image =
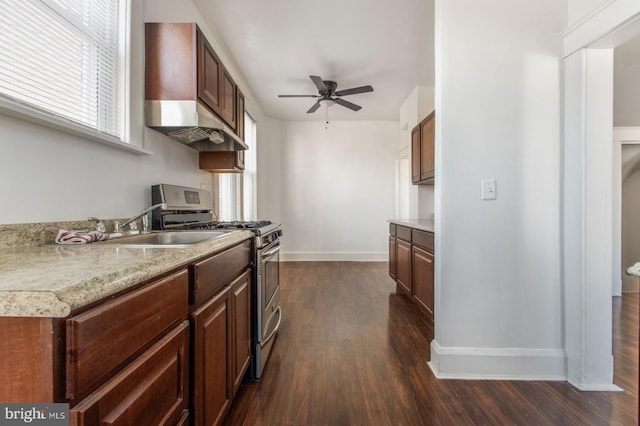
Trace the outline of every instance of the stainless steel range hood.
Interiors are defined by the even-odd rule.
[[[205,106],[194,100],[145,100],[145,119],[146,125],[198,151],[235,151],[248,149],[247,145],[226,125],[209,111]]]

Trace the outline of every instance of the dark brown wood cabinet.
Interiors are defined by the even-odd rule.
[[[196,425],[208,425],[219,424],[222,420],[228,409],[232,399],[233,389],[229,379],[231,370],[232,326],[231,292],[230,287],[226,287],[192,314],[194,341],[193,368],[193,418]]]
[[[0,371],[5,379],[5,385],[0,387],[0,401],[12,403],[34,403],[67,402],[70,406],[70,421],[72,425],[118,424],[208,425],[218,424],[222,421],[249,366],[251,357],[251,240],[246,240],[230,248],[155,279],[141,283],[134,288],[79,309],[67,318],[0,317]]]
[[[78,315],[73,316],[66,321],[66,398],[71,401],[77,401],[95,388],[134,355],[163,333],[178,322],[187,318],[187,299],[188,277],[187,271],[183,270],[133,292],[124,295]]]
[[[150,424],[175,425],[188,416],[188,335],[189,323],[185,320],[97,390],[70,410],[70,423],[79,426],[105,424],[130,424],[135,425]]]
[[[412,130],[411,135],[412,174],[412,183],[417,184],[433,184],[435,176],[435,111],[433,111]]]
[[[251,354],[251,301],[250,242],[246,241],[219,254],[203,260],[191,266],[192,278],[192,308],[191,319],[193,331],[192,354],[193,376],[192,401],[193,421],[195,425],[216,425],[221,423],[249,366]]]
[[[226,69],[223,68],[223,70],[220,84],[221,96],[220,114],[224,121],[235,131],[236,129],[236,117],[237,113],[236,106],[236,84]]]
[[[249,366],[251,359],[251,275],[248,269],[230,285],[231,289],[233,316],[233,333],[234,351],[233,374],[233,394],[235,395]]]
[[[236,133],[241,140],[245,141],[245,98],[239,87],[236,86],[236,108],[237,112],[236,121]]]
[[[209,151],[207,152],[199,152],[199,168],[213,173],[242,173],[245,167],[244,156],[245,156],[244,151]]]
[[[410,295],[412,294],[412,266],[411,243],[398,239],[396,243],[396,283],[403,291]]]
[[[221,83],[224,72],[223,64],[219,59],[215,52],[196,25],[197,49],[197,97],[203,102],[214,112],[221,115],[223,98],[221,90]]]
[[[395,279],[397,291],[406,295],[419,306],[420,310],[427,316],[430,336],[433,340],[434,323],[434,233],[395,224],[390,224],[389,269],[391,278]]]
[[[414,299],[425,309],[431,317],[433,317],[434,289],[434,254],[415,246],[412,246],[413,281]]]
[[[240,94],[232,77],[204,35],[195,23],[145,23],[145,100],[198,100],[228,125],[230,129],[243,139],[244,128],[244,96]]]
[[[389,238],[389,274],[392,279],[396,280],[397,274],[397,263],[396,258],[397,244],[397,240],[395,236],[390,235]]]

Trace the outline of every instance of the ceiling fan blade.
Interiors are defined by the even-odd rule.
[[[357,87],[338,91],[334,93],[337,96],[342,96],[355,94],[362,93],[372,92],[373,90],[372,86],[368,85],[365,86]]]
[[[278,97],[285,98],[318,98],[322,96],[318,95],[278,95]]]
[[[306,112],[308,113],[312,113],[316,111],[321,105],[320,101],[318,101]]]
[[[332,100],[334,101],[334,102],[350,109],[354,111],[359,111],[362,107],[360,106],[347,101],[339,98],[336,98]]]
[[[313,81],[317,88],[320,93],[324,92],[328,91],[328,90],[324,82],[321,77],[317,76],[310,76],[311,80]]]

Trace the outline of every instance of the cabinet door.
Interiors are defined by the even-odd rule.
[[[237,111],[236,116],[236,133],[243,142],[245,138],[244,130],[245,122],[244,115],[245,117],[245,100],[244,96],[238,87],[236,85],[236,107]]]
[[[183,270],[144,287],[102,304],[95,308],[69,318],[66,322],[67,353],[66,358],[66,395],[69,400],[78,400],[97,387],[121,367],[126,360],[142,350],[149,343],[181,321],[187,319],[188,309],[187,301],[188,275],[187,271]]]
[[[223,65],[201,32],[197,30],[197,88],[198,98],[202,101],[217,114],[221,114],[221,106],[222,102],[221,93],[221,82],[223,71]]]
[[[221,90],[221,116],[226,123],[236,132],[236,87],[235,83],[228,72],[223,67],[222,71]]]
[[[251,274],[249,269],[231,284],[233,314],[234,360],[233,393],[235,394],[249,366],[251,357]]]
[[[194,339],[193,376],[193,391],[194,425],[211,425],[220,424],[228,409],[231,401],[233,390],[231,379],[232,363],[231,352],[233,347],[230,287],[227,286],[196,311],[192,315]]]
[[[433,179],[435,166],[435,113],[431,113],[420,125],[420,174],[420,180],[423,181],[429,179]]]
[[[391,278],[396,279],[397,264],[396,263],[396,238],[392,236],[389,236],[389,274]]]
[[[188,322],[184,321],[101,387],[70,410],[71,424],[80,425],[118,425],[177,424],[183,419],[188,408]]]
[[[397,267],[396,272],[396,282],[401,289],[410,295],[412,294],[412,283],[411,244],[401,240],[397,240],[396,251],[396,263]]]
[[[420,124],[412,130],[411,135],[411,150],[412,172],[412,183],[416,183],[420,181],[421,169],[420,164],[421,164],[420,141]]]
[[[412,251],[413,273],[413,283],[414,297],[418,303],[427,310],[429,315],[433,320],[434,308],[434,255],[415,246],[413,246]]]

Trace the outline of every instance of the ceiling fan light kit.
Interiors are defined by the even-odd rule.
[[[326,102],[327,108],[335,103],[357,112],[362,107],[351,102],[341,99],[342,96],[371,92],[373,91],[372,86],[368,85],[337,91],[337,82],[330,80],[324,80],[318,76],[310,76],[318,91],[319,95],[277,95],[282,98],[291,97],[300,97],[317,98],[316,103],[311,106],[307,113],[313,113],[321,106],[321,102]]]

